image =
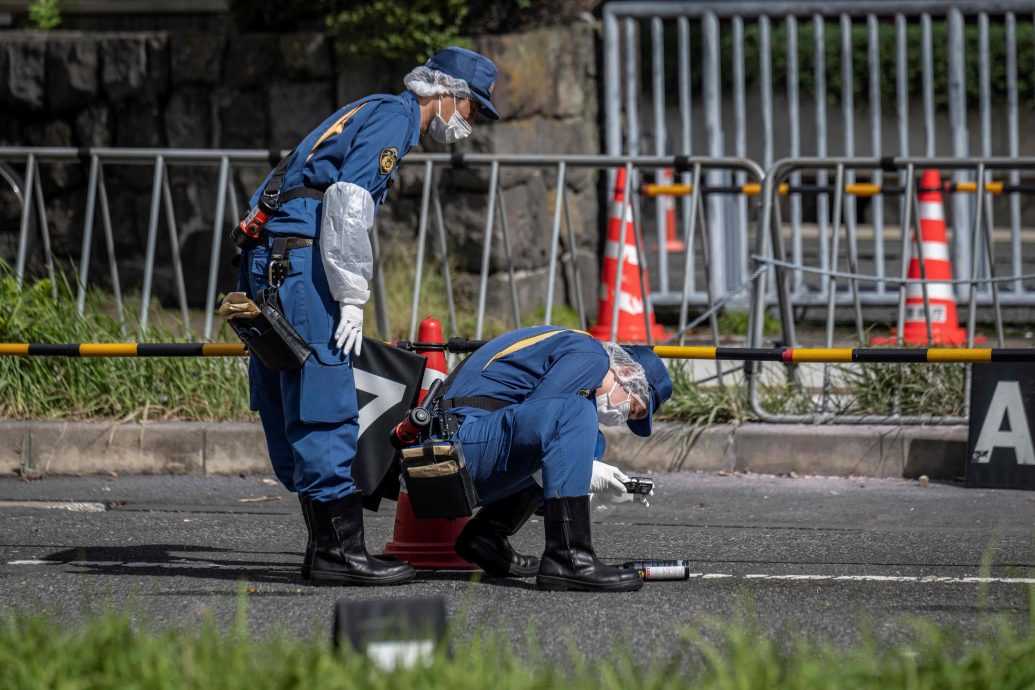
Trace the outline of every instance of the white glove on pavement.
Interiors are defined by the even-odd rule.
[[[339,323],[335,332],[334,336],[337,347],[347,352],[353,350],[355,357],[360,355],[362,340],[363,311],[361,307],[349,304],[341,304]]]
[[[595,494],[598,498],[613,503],[625,502],[629,495],[623,482],[628,481],[628,477],[623,473],[617,467],[595,460],[592,467],[592,475],[590,487],[590,493]]]

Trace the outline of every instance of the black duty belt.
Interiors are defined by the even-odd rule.
[[[269,235],[267,239],[272,240],[271,246],[273,254],[277,254],[278,242],[283,240],[282,251],[287,251],[314,246],[315,240],[312,238],[297,236]]]
[[[439,408],[445,410],[463,407],[469,407],[484,410],[490,412],[494,412],[514,404],[513,402],[494,398],[486,396],[472,396],[468,397],[462,397],[452,398],[444,400],[439,403]]]
[[[267,269],[269,283],[274,288],[278,288],[283,282],[291,271],[291,263],[286,253],[291,250],[312,247],[316,241],[312,238],[293,236],[273,236],[273,240]]]

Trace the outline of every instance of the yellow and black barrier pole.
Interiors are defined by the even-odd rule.
[[[247,352],[243,344],[239,343],[92,343],[70,344],[46,344],[0,343],[0,356],[17,356],[98,357],[206,357],[245,356]]]
[[[1035,362],[1035,348],[766,348],[754,348],[662,345],[653,347],[654,352],[663,359],[754,361],[790,363],[1016,363]],[[0,343],[0,356],[49,357],[209,357],[242,356],[249,354],[242,343],[116,343],[38,344]],[[397,342],[398,347],[423,350],[438,349],[457,353],[472,352],[486,342],[455,338],[446,343]]]
[[[765,349],[722,347],[684,346],[655,346],[653,351],[663,359],[730,360],[739,361],[768,361],[786,363],[942,363],[1035,362],[1035,349],[1021,348],[810,348],[773,348]]]
[[[886,185],[882,186],[874,183],[849,183],[844,185],[844,193],[849,196],[870,197],[881,195],[900,195],[905,193],[904,186]],[[674,184],[670,185],[644,184],[640,190],[643,195],[651,198],[664,196],[679,197],[690,196],[694,190],[691,184]],[[715,186],[702,186],[702,192],[708,194],[740,194],[751,197],[761,195],[762,185],[758,183],[746,183],[741,185]],[[985,193],[995,196],[1014,193],[1035,193],[1035,184],[1010,184],[999,181],[990,181],[985,184]],[[778,195],[833,193],[836,188],[830,185],[813,185],[803,184],[792,186],[787,183],[781,183],[777,191]],[[926,189],[919,187],[918,191],[934,191],[946,193],[962,193],[973,194],[977,192],[977,182],[947,182],[938,188]]]

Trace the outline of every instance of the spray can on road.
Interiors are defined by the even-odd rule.
[[[679,580],[689,580],[689,562],[684,560],[644,560],[627,562],[622,565],[623,568],[635,570],[644,581]]]

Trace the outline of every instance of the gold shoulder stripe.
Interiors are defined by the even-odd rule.
[[[307,157],[307,161],[312,157],[317,149],[330,137],[336,136],[342,132],[348,120],[367,103],[362,103],[346,113],[340,118],[329,128],[325,131],[313,146]]]
[[[589,336],[589,333],[583,331],[572,329],[557,329],[559,330],[550,331],[526,338],[520,340],[509,346],[492,357],[483,368],[483,370],[488,367],[491,363],[498,359],[543,341],[560,333],[569,332],[581,334]]]

